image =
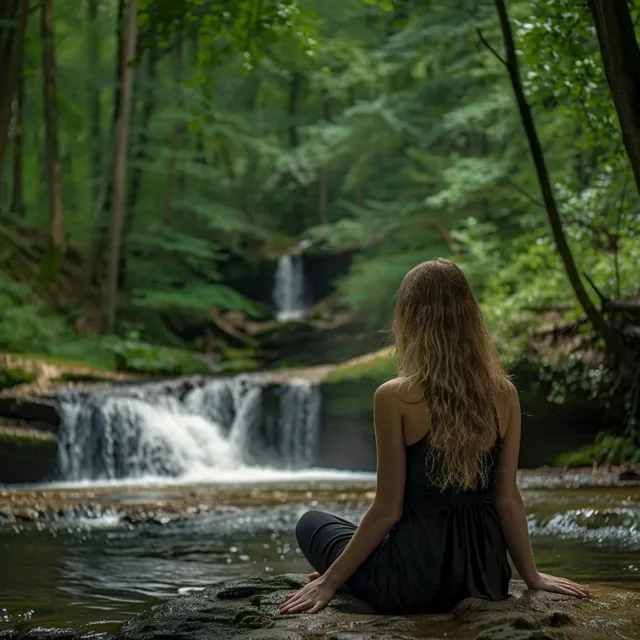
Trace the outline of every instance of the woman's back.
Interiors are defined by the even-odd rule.
[[[441,488],[436,480],[443,476],[443,453],[431,444],[431,434],[433,427],[430,422],[428,408],[422,394],[412,389],[404,378],[396,378],[382,385],[389,388],[392,402],[396,403],[396,409],[401,415],[402,427],[406,448],[406,478],[404,504],[421,501],[444,505],[453,504],[457,501],[493,500],[495,495],[502,435],[506,431],[505,418],[501,421],[499,416],[506,416],[506,409],[501,402],[494,410],[495,416],[495,439],[492,445],[484,454],[483,466],[486,470],[486,479],[475,489],[461,490],[455,487]]]
[[[437,480],[443,472],[443,454],[431,444],[431,428],[428,418],[428,408],[423,400],[416,401],[404,387],[401,378],[386,383],[388,396],[402,417],[406,456],[404,502],[402,515],[387,537],[360,571],[357,578],[354,592],[374,604],[378,610],[392,612],[445,611],[467,596],[497,599],[506,598],[511,574],[504,541],[495,507],[495,493],[502,440],[496,418],[495,442],[485,453],[486,480],[475,488],[462,489],[453,487],[442,489]]]

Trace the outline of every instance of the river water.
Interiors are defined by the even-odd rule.
[[[259,376],[240,376],[236,378],[117,387],[59,395],[58,465],[59,485],[0,490],[0,629],[21,626],[70,626],[103,632],[154,603],[233,576],[309,571],[293,537],[296,520],[308,508],[321,508],[358,521],[373,495],[373,476],[369,473],[315,469],[321,451],[339,448],[339,459],[357,470],[358,449],[370,445],[371,432],[345,434],[348,423],[341,424],[337,440],[325,441],[321,390],[304,378],[278,382]],[[555,482],[551,476],[523,475],[521,479],[539,569],[586,582],[603,581],[639,591],[640,579],[640,486],[614,487],[586,477]],[[586,480],[596,486],[579,488]]]
[[[0,629],[23,625],[68,626],[98,631],[111,630],[121,621],[162,600],[234,576],[309,571],[297,548],[293,534],[296,520],[307,508],[323,508],[356,521],[362,516],[371,494],[351,491],[355,483],[298,481],[295,490],[284,487],[277,490],[278,504],[213,507],[208,513],[162,524],[162,518],[135,524],[118,507],[90,517],[67,518],[45,524],[39,522],[0,527],[0,552],[2,572],[0,583]],[[529,488],[523,489],[539,569],[588,583],[607,582],[640,592],[640,487],[598,488],[577,489]],[[135,493],[136,501],[157,500],[167,493],[175,496],[176,488],[139,488]],[[118,504],[121,497],[131,499],[131,492],[120,497],[116,488],[98,497],[103,505]],[[267,493],[278,487],[262,485],[260,490]],[[249,485],[235,495],[250,492]]]

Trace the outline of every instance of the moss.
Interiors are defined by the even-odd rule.
[[[55,446],[56,440],[53,434],[46,432],[36,432],[32,430],[21,430],[17,429],[8,431],[0,430],[0,446],[12,446],[24,448],[31,447]]]
[[[114,377],[91,373],[79,373],[67,372],[60,375],[60,376],[54,379],[54,382],[67,383],[91,383],[112,382]]]
[[[0,369],[0,390],[6,389],[23,384],[31,383],[36,380],[36,375],[22,368],[16,367],[14,368],[10,368]]]
[[[53,365],[64,368],[91,368],[98,372],[103,371],[112,372],[114,369],[107,367],[98,367],[87,361],[83,361],[36,353],[14,353],[12,352],[8,354],[14,358],[40,363]]]
[[[371,380],[382,382],[394,376],[396,370],[393,355],[389,349],[385,349],[368,356],[354,359],[339,365],[327,376],[325,382],[329,384],[338,383],[348,381]]]

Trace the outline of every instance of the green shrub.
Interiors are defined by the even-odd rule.
[[[18,385],[30,383],[36,381],[36,375],[21,368],[10,368],[8,369],[0,369],[0,390],[11,388]]]
[[[596,437],[594,444],[576,451],[567,452],[558,456],[554,462],[558,466],[566,466],[570,467],[607,464],[623,465],[640,463],[640,443],[631,435],[613,435],[603,432]]]

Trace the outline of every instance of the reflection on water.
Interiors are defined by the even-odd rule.
[[[18,532],[0,530],[0,555],[2,570],[0,585],[0,629],[20,623],[77,626],[92,624],[92,629],[106,629],[160,600],[176,596],[181,588],[204,586],[216,581],[240,575],[307,571],[308,567],[297,549],[293,535],[295,523],[303,511],[313,505],[284,505],[280,507],[251,507],[218,509],[194,520],[161,526],[156,524],[131,525],[119,520],[117,514],[94,519]],[[623,490],[537,491],[525,495],[530,515],[530,524],[539,567],[543,571],[565,575],[584,582],[606,581],[637,589],[640,581],[640,491],[636,488],[631,493]],[[324,503],[321,507],[357,521],[366,507],[361,501]]]

